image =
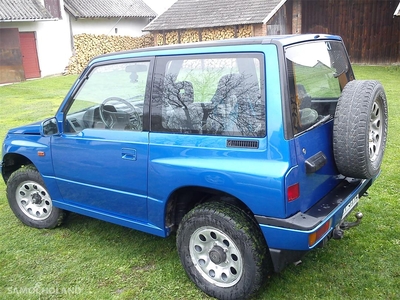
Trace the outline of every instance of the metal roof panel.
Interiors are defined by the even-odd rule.
[[[0,22],[9,21],[26,21],[49,20],[54,19],[48,10],[37,0],[0,0]]]
[[[282,1],[280,0],[251,0],[243,1],[221,0],[177,0],[169,9],[154,20],[142,30],[144,31],[169,30],[199,28],[226,26],[252,24],[262,23],[266,19]]]
[[[64,0],[65,6],[68,11],[76,18],[105,18],[128,17],[156,17],[157,14],[146,4],[141,0],[89,0],[85,1],[79,0]]]

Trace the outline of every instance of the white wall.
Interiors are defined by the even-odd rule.
[[[102,34],[109,35],[132,36],[134,37],[143,35],[142,29],[149,23],[149,18],[112,18],[108,19],[104,18],[94,19],[76,19],[69,15],[72,31],[73,35],[85,33],[88,34]],[[117,28],[117,33],[115,33],[115,28]]]
[[[42,77],[62,73],[68,64],[69,60],[72,55],[72,36],[81,33],[104,34],[115,35],[115,28],[117,28],[117,35],[140,36],[143,34],[142,30],[149,22],[149,18],[123,18],[118,22],[118,18],[106,19],[80,19],[76,20],[67,13],[64,9],[64,1],[60,0],[62,20],[54,21],[44,21],[6,22],[0,22],[0,28],[18,28],[20,32],[36,32],[36,42],[38,55],[39,65]]]
[[[59,74],[63,72],[68,64],[69,59],[72,55],[71,46],[71,39],[68,18],[65,14],[64,10],[62,10],[62,20],[56,21],[40,21],[32,22],[28,21],[24,22],[0,22],[0,28],[18,28],[20,32],[36,32],[36,43],[38,55],[39,65],[42,77],[50,75]]]

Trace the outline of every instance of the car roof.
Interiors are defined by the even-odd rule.
[[[124,56],[127,58],[132,57],[132,54],[142,54],[139,56],[149,56],[162,55],[162,51],[177,50],[177,54],[184,54],[184,50],[187,49],[216,47],[231,46],[267,44],[277,44],[283,47],[294,44],[307,41],[326,40],[336,40],[340,41],[342,40],[339,36],[322,34],[299,34],[295,35],[277,35],[243,38],[239,38],[201,42],[196,42],[192,43],[157,46],[145,48],[142,48],[125,51],[111,53],[98,56],[92,60],[90,64],[100,61],[112,60]]]

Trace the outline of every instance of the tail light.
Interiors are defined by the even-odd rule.
[[[287,188],[287,196],[288,202],[290,202],[295,200],[300,197],[300,192],[299,183],[295,183],[297,184],[292,185]]]

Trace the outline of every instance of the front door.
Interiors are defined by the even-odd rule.
[[[79,207],[97,213],[118,217],[145,221],[147,217],[147,166],[148,138],[147,119],[142,117],[146,114],[146,86],[150,64],[149,60],[148,61],[124,62],[94,67],[83,82],[72,95],[71,100],[64,112],[64,129],[61,135],[52,137],[52,153],[55,176],[64,202],[68,205]]]

